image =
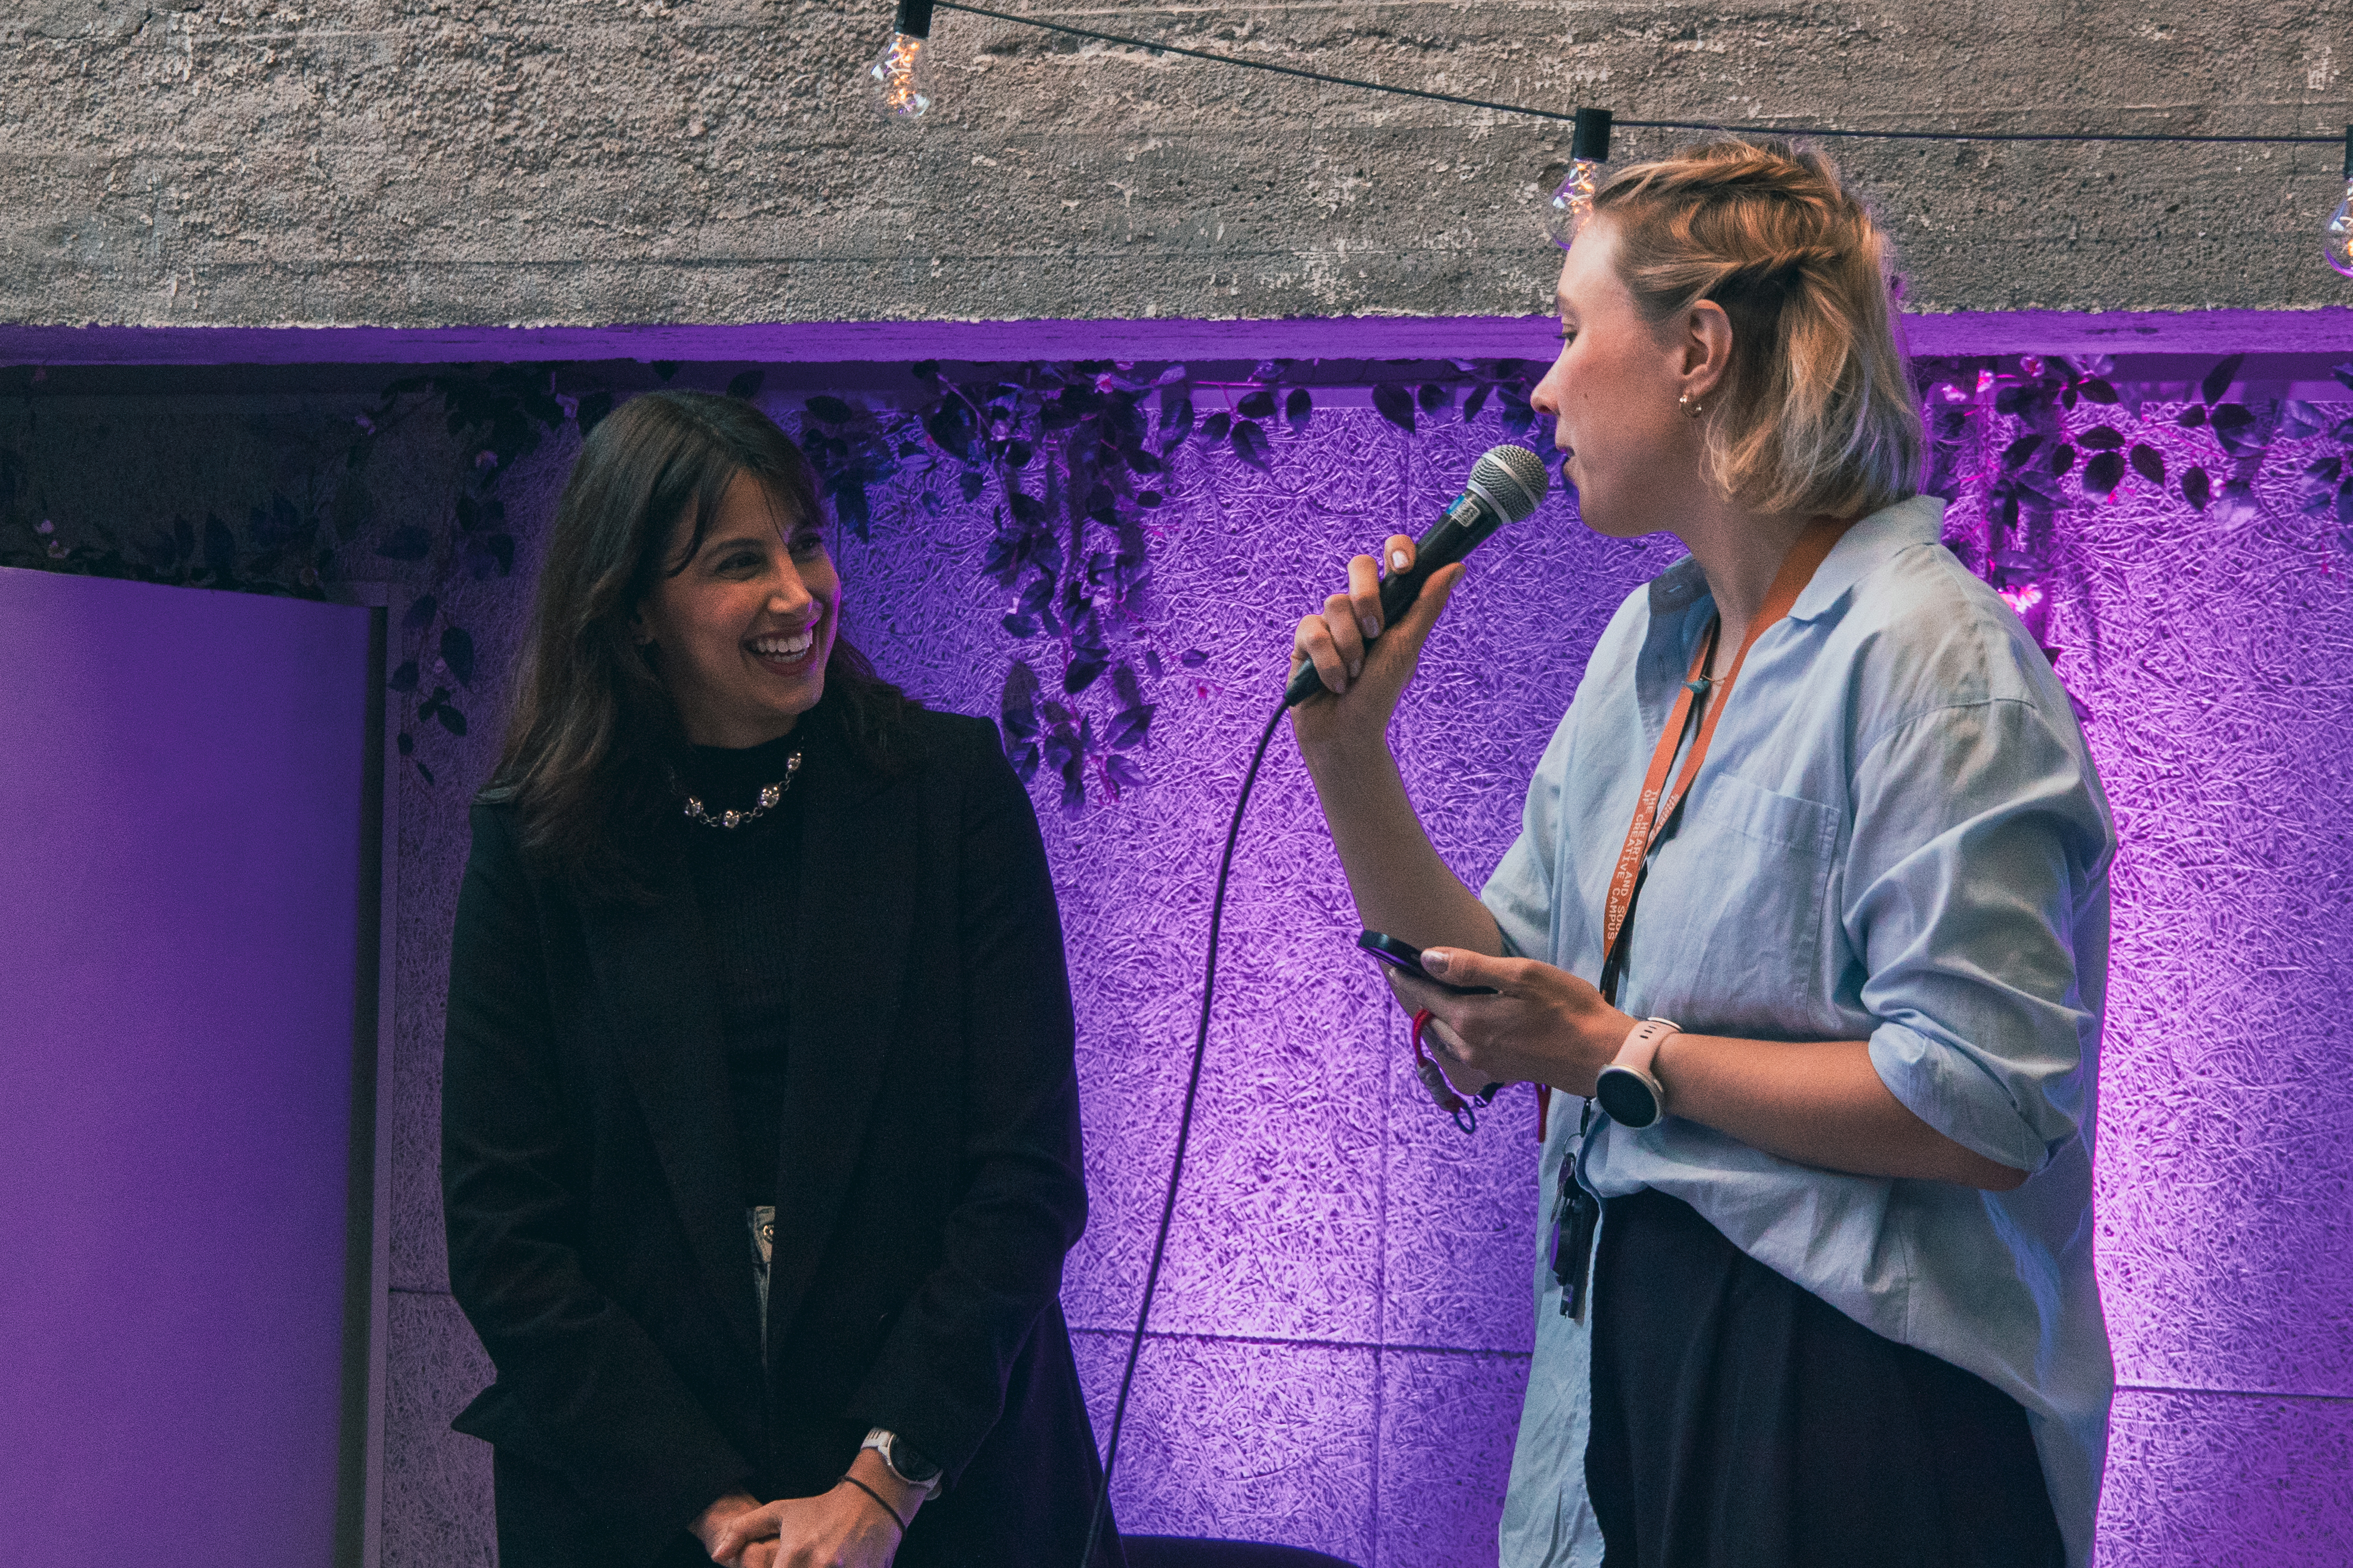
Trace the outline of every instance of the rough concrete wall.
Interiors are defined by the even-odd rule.
[[[212,325],[818,321],[837,320],[1519,314],[1543,307],[1554,264],[1533,215],[1567,148],[1566,126],[1090,45],[943,10],[935,30],[939,105],[916,134],[891,132],[853,100],[856,74],[888,30],[889,0],[824,5],[779,0],[364,0],[313,11],[266,0],[12,0],[0,30],[0,321]],[[1039,15],[1312,68],[1556,109],[1606,105],[1625,117],[1946,127],[2337,134],[2353,116],[2353,0],[2255,0],[2232,7],[2113,0],[1759,0],[1731,7],[1689,0],[1236,0],[1216,8],[1066,7]],[[2320,226],[2341,195],[2335,149],[1854,142],[1834,148],[1877,195],[1905,251],[1912,304],[1925,310],[2286,308],[2353,302],[2317,255]],[[1659,152],[1679,133],[1622,132],[1620,159]]]

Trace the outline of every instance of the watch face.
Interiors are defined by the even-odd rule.
[[[886,1458],[892,1468],[903,1479],[912,1483],[922,1484],[930,1480],[940,1473],[941,1467],[926,1459],[902,1438],[894,1438]]]
[[[1604,1110],[1615,1121],[1632,1129],[1645,1129],[1661,1119],[1662,1109],[1650,1081],[1632,1069],[1613,1065],[1601,1070],[1597,1082],[1596,1096]]]

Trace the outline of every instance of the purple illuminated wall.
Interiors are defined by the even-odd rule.
[[[2124,828],[2100,1133],[2102,1263],[2120,1377],[2100,1559],[2109,1568],[2353,1562],[2352,1049],[2339,1019],[2353,970],[2353,782],[2347,771],[2353,606],[2334,524],[2296,514],[2297,445],[2280,442],[2265,466],[2262,517],[2232,527],[2130,479],[2114,504],[2083,501],[2060,519],[2052,629]],[[1127,1529],[1292,1542],[1384,1568],[1488,1563],[1526,1365],[1535,1212],[1532,1111],[1517,1091],[1465,1140],[1419,1098],[1398,1016],[1356,954],[1347,896],[1288,736],[1279,737],[1244,837],[1229,915],[1220,1005],[1187,1189],[1124,1443],[1117,1497]],[[1408,439],[1366,410],[1336,409],[1279,444],[1272,476],[1187,450],[1156,549],[1155,642],[1208,651],[1205,695],[1171,668],[1139,795],[1065,818],[1039,787],[1078,981],[1093,1217],[1064,1291],[1102,1426],[1106,1423],[1175,1129],[1218,838],[1297,616],[1349,554],[1395,530],[1418,531],[1500,429],[1493,419]],[[1409,785],[1443,852],[1475,886],[1511,841],[1525,779],[1610,608],[1680,549],[1599,540],[1558,500],[1482,554],[1433,644],[1394,734]],[[888,672],[943,706],[989,713],[1014,641],[995,627],[997,594],[977,573],[986,518],[931,520],[905,489],[881,502],[873,545],[842,544],[850,626]],[[2168,447],[2175,473],[2212,452],[2151,404],[2137,436]]]

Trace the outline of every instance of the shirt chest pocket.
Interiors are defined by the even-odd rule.
[[[1773,1036],[1798,1026],[1822,1005],[1821,952],[1829,887],[1840,840],[1840,813],[1821,803],[1767,791],[1732,774],[1710,778],[1691,800],[1671,839],[1658,850],[1638,905],[1628,964],[1629,997],[1645,1010],[1710,1030]]]

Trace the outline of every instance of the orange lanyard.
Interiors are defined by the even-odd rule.
[[[1720,619],[1711,624],[1657,742],[1605,900],[1602,994],[1614,1007],[1620,942],[1625,935],[1649,853],[1672,823],[1706,755],[1716,727],[1744,662],[1763,633],[1786,617],[1824,559],[1850,525],[1844,521],[1823,519],[1810,524],[1789,550],[1725,675],[1710,681],[1704,673],[1715,649]],[[1697,732],[1671,788],[1666,782],[1696,709],[1701,714]],[[1548,1086],[1539,1085],[1539,1140],[1543,1137],[1548,1102]]]

